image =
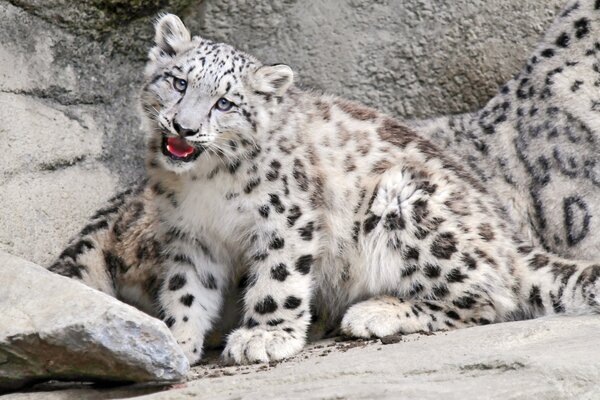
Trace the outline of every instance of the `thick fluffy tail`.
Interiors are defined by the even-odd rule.
[[[527,264],[522,279],[520,287],[521,306],[526,317],[535,317],[554,314],[583,314],[600,313],[600,264],[584,261],[567,260],[549,253],[528,248],[520,248],[526,255],[525,259]]]

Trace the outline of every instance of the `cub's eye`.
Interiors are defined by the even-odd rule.
[[[224,98],[221,98],[216,102],[215,107],[216,109],[223,112],[230,110],[234,104],[230,101]]]
[[[187,81],[183,79],[175,78],[173,80],[173,86],[177,91],[181,92],[185,92],[185,91],[187,87]]]

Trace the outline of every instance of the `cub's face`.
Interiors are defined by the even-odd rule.
[[[166,169],[180,173],[192,170],[202,157],[215,157],[221,161],[229,158],[239,143],[254,143],[259,130],[268,114],[268,109],[276,104],[276,99],[281,97],[292,83],[293,74],[290,68],[284,65],[263,66],[255,59],[227,45],[215,43],[198,37],[191,37],[189,32],[178,17],[168,14],[159,19],[156,25],[155,47],[151,49],[145,73],[146,80],[142,93],[142,103],[150,133],[150,160]]]

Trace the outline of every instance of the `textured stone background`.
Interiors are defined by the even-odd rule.
[[[209,1],[194,9],[184,22],[206,37],[230,43],[257,56],[266,62],[282,62],[290,64],[298,74],[301,86],[319,89],[363,102],[397,116],[424,118],[442,114],[472,111],[485,103],[502,83],[516,73],[546,26],[564,4],[564,0],[541,1],[537,0],[462,0],[442,1],[420,0],[359,0]]]
[[[492,96],[497,86],[516,73],[544,29],[565,1],[561,0],[457,0],[444,2],[424,0],[231,0],[88,0],[73,2],[66,0],[0,0],[0,179],[0,249],[44,265],[57,255],[93,211],[120,187],[142,176],[143,135],[139,128],[136,100],[143,61],[152,36],[151,21],[161,9],[181,14],[193,31],[211,39],[227,41],[269,62],[288,62],[297,72],[299,85],[355,99],[404,118],[421,118],[476,109]]]

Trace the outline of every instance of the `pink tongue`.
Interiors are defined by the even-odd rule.
[[[189,145],[185,140],[177,137],[168,137],[167,140],[167,150],[171,153],[177,156],[182,158],[186,157],[190,155],[194,152],[195,148]]]

